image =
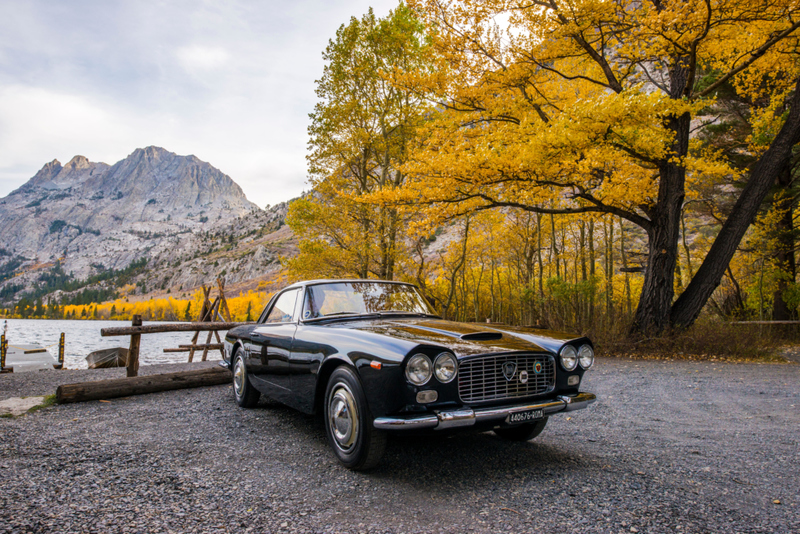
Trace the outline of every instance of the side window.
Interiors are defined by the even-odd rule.
[[[292,321],[295,308],[296,301],[299,293],[299,289],[286,292],[280,296],[267,317],[265,321],[266,324],[273,323],[283,323]]]
[[[305,297],[302,314],[302,318],[303,320],[320,317],[322,314],[319,312],[318,305],[315,300],[314,293],[310,287],[306,289]]]

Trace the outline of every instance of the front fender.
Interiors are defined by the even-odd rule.
[[[315,412],[322,413],[325,394],[329,377],[338,366],[346,365],[355,370],[361,382],[372,417],[379,417],[400,409],[405,404],[404,395],[405,380],[403,376],[401,362],[393,359],[388,361],[366,353],[334,354],[323,361],[317,374],[317,381],[315,391],[314,408]]]
[[[220,362],[221,366],[231,370],[233,362],[233,356],[238,351],[244,351],[243,345],[240,339],[232,341],[226,338],[223,343],[223,358]]]

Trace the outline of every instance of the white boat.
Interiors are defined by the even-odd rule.
[[[56,358],[51,355],[47,349],[38,345],[21,344],[19,345],[8,345],[6,353],[5,364],[2,370],[10,370],[15,373],[42,370],[59,369],[61,366]]]
[[[120,347],[103,349],[90,353],[86,358],[89,369],[123,367],[127,367],[128,354],[129,350]]]

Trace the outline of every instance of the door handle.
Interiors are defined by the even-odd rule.
[[[251,341],[259,343],[265,345],[269,344],[269,339],[266,335],[258,333],[252,333],[251,336]]]

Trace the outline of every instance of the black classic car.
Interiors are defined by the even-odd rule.
[[[232,371],[235,398],[240,407],[254,407],[261,394],[306,413],[321,413],[331,447],[342,464],[352,469],[368,469],[378,462],[384,450],[387,433],[440,433],[467,429],[492,430],[500,437],[512,440],[530,440],[542,432],[550,415],[582,409],[597,399],[593,394],[579,391],[584,371],[593,365],[594,355],[591,340],[531,328],[451,322],[438,317],[413,284],[368,280],[320,280],[293,284],[274,295],[255,324],[232,328],[225,337],[223,365]]]

